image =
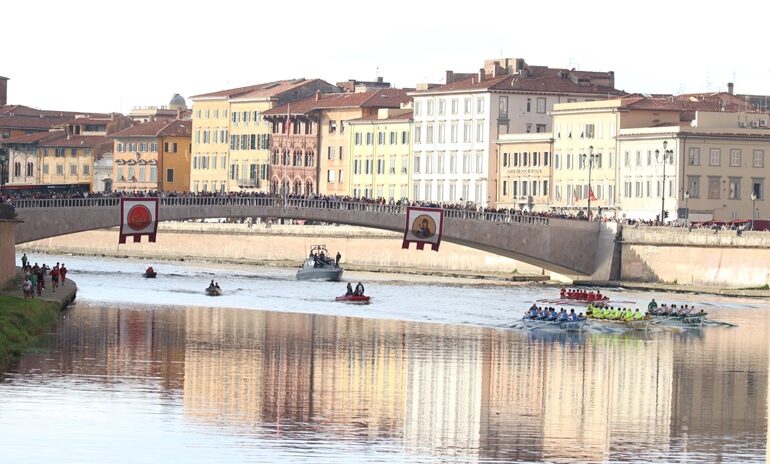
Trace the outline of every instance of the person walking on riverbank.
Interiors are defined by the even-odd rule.
[[[22,269],[25,269],[27,266],[28,259],[26,254],[25,252],[21,258],[22,265]]]
[[[61,283],[63,286],[66,280],[66,276],[67,270],[64,264],[65,263],[62,263],[59,269]]]
[[[55,292],[59,285],[59,263],[57,263],[53,268],[50,273],[52,282],[52,292]]]

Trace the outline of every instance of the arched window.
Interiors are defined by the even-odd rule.
[[[313,190],[313,184],[312,180],[307,180],[306,183],[305,194],[307,195],[311,195],[314,193]]]
[[[272,154],[272,164],[275,165],[279,164],[279,154],[278,150],[274,150]]]
[[[275,194],[278,193],[279,186],[278,181],[277,179],[271,182],[271,193]]]
[[[302,154],[301,150],[295,150],[294,152],[294,156],[293,165],[299,167],[303,166],[302,165]]]
[[[308,167],[314,167],[314,152],[312,151],[308,151],[305,155],[305,166]]]
[[[19,162],[15,162],[14,165],[14,177],[20,177],[21,175],[21,163]]]
[[[26,176],[29,177],[33,176],[34,174],[34,166],[33,162],[27,162],[26,167]]]
[[[296,180],[295,180],[292,193],[296,195],[301,195],[302,193],[301,189],[302,187],[301,181],[298,179]]]
[[[282,164],[286,166],[289,166],[290,162],[290,154],[289,149],[284,149],[283,154]]]

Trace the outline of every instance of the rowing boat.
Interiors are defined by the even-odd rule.
[[[652,315],[653,324],[678,327],[698,327],[703,325],[708,322],[707,317],[707,313],[697,313],[699,314],[683,315]]]
[[[633,330],[644,331],[649,329],[653,321],[649,319],[621,320],[617,319],[605,319],[589,318],[589,325],[593,327],[614,330]]]
[[[552,321],[536,319],[531,319],[527,317],[523,317],[520,325],[528,330],[549,330],[572,331],[582,331],[586,324],[586,320],[570,321],[564,321],[556,320]]]

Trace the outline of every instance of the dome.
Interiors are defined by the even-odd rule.
[[[186,107],[186,103],[185,99],[181,95],[177,93],[178,94],[174,94],[170,101],[169,106],[171,108],[175,109],[180,108],[185,109]]]

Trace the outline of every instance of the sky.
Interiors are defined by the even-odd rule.
[[[351,79],[372,80],[380,76],[397,87],[412,87],[421,82],[443,83],[445,71],[476,72],[487,58],[524,58],[528,64],[615,72],[616,88],[630,92],[665,93],[725,91],[729,82],[735,82],[735,93],[770,95],[770,56],[763,51],[768,40],[761,19],[752,27],[752,16],[762,18],[769,8],[763,1],[712,4],[688,0],[564,1],[558,0],[529,2],[476,0],[472,2],[440,1],[369,0],[329,2],[300,0],[275,2],[219,0],[213,3],[169,0],[118,2],[71,0],[67,2],[6,0],[0,8],[0,76],[8,77],[8,103],[55,110],[128,113],[135,106],[166,105],[176,92],[187,98],[197,94],[283,79],[318,78],[334,83]]]

